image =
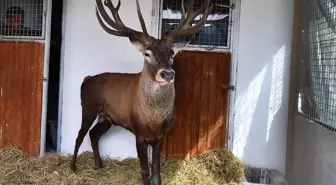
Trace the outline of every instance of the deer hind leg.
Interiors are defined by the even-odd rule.
[[[143,185],[148,185],[149,170],[148,161],[148,153],[147,148],[148,150],[148,145],[144,140],[137,137],[136,140],[136,145],[139,161],[140,159],[141,176],[142,174]]]
[[[85,136],[89,130],[92,125],[94,121],[97,116],[98,115],[94,112],[87,111],[83,111],[82,114],[82,123],[81,128],[78,133],[77,139],[76,140],[74,152],[72,160],[71,169],[74,171],[76,171],[76,162],[79,148],[82,143]]]
[[[96,168],[103,168],[103,164],[100,156],[98,144],[99,143],[99,139],[107,132],[112,125],[110,121],[106,119],[101,122],[99,122],[91,129],[89,133],[91,141],[91,143],[94,155],[95,163]]]

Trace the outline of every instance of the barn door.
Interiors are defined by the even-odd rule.
[[[178,116],[175,128],[168,135],[165,140],[162,151],[162,158],[166,158],[183,159],[196,156],[210,149],[217,148],[227,148],[228,140],[228,131],[229,99],[231,78],[231,47],[230,42],[231,34],[230,30],[233,23],[232,15],[234,7],[234,0],[211,0],[212,8],[208,15],[203,29],[198,33],[190,37],[179,37],[174,38],[174,42],[184,41],[186,40],[190,41],[186,50],[182,51],[175,57],[173,67],[176,72],[176,98],[175,103]],[[157,7],[156,11],[152,12],[154,22],[153,26],[154,33],[162,37],[169,35],[173,31],[178,28],[182,12],[182,3],[185,2],[184,7],[190,6],[185,3],[193,2],[193,10],[201,9],[204,5],[205,1],[175,0],[159,0],[155,6]],[[156,25],[160,25],[158,30],[154,30]],[[190,24],[197,24],[195,22]]]
[[[46,20],[50,17],[51,5],[51,1],[38,0],[30,1],[22,1],[2,0],[0,11],[0,49],[0,143],[0,149],[9,146],[17,146],[29,155],[36,156],[40,155],[41,143],[41,136],[43,132],[41,128],[42,110],[44,67],[45,46],[47,46],[46,41],[48,37],[46,29],[50,28],[50,24],[46,25]]]
[[[222,87],[230,84],[231,53],[215,52],[184,51],[176,56],[173,67],[176,72],[176,101],[175,101],[178,117],[176,126],[172,132],[166,138],[162,153],[163,158],[183,159],[189,157],[193,157],[207,150],[215,148],[227,148],[228,120],[228,96],[229,92],[227,88]]]
[[[0,41],[0,51],[1,89],[1,102],[0,139],[0,147],[4,147],[10,145],[16,145],[26,152],[31,155],[39,155],[40,151],[41,120],[42,106],[42,83],[41,78],[43,77],[44,49],[44,44],[35,42],[12,42]]]

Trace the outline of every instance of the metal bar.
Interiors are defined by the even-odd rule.
[[[64,75],[64,62],[65,64],[64,53],[65,51],[64,44],[61,44],[61,53],[60,64],[60,68],[59,89],[59,93],[58,112],[58,121],[57,126],[58,124],[57,133],[57,153],[59,153],[61,152],[62,134],[62,119],[63,101]],[[62,16],[64,19],[66,16],[66,12],[67,14],[66,8],[63,8],[67,5],[67,1],[63,1]],[[66,27],[66,21],[62,21],[62,33],[65,33]],[[64,38],[63,38],[61,42],[62,42]]]
[[[231,4],[230,6],[228,5],[224,5],[216,3],[213,4],[220,7],[222,7],[232,9],[236,8],[235,7],[235,4]]]
[[[230,84],[234,85],[235,86],[237,85],[237,81],[236,79],[238,71],[238,53],[239,35],[240,23],[239,25],[240,20],[241,2],[241,0],[231,0],[231,4],[235,1],[235,10],[231,9],[231,14],[230,12],[231,20],[232,24],[230,28],[230,39],[228,39],[230,44],[231,58],[231,67]],[[234,133],[235,108],[236,94],[236,90],[232,91],[229,91],[228,117],[228,141],[228,150],[232,152],[233,151]]]
[[[45,1],[47,7],[46,12],[47,10],[46,19],[45,40],[44,63],[44,69],[43,78],[47,78],[48,79],[49,73],[49,61],[50,49],[51,29],[51,20],[52,4],[52,0],[48,0],[50,1]],[[45,80],[44,82],[43,80],[43,91],[42,106],[41,127],[41,131],[40,152],[40,156],[43,156],[45,153],[46,136],[47,120],[47,110],[48,90],[48,80]]]

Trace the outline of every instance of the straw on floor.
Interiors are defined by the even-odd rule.
[[[79,155],[77,163],[78,172],[74,173],[70,170],[69,165],[71,161],[71,156],[61,156],[53,154],[48,154],[41,158],[33,158],[26,155],[16,147],[9,147],[0,151],[0,184],[3,185],[92,185],[136,185],[141,184],[140,168],[138,159],[126,159],[122,161],[113,160],[108,158],[104,160],[104,164],[105,168],[98,170],[94,169],[94,164],[93,153],[89,152],[85,152]],[[225,150],[216,149],[205,153],[195,158],[189,160],[181,161],[172,160],[168,161],[162,161],[162,184],[167,185],[238,185],[244,174],[244,169],[243,165],[232,153]]]

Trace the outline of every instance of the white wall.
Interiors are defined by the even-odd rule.
[[[276,169],[281,172],[285,172],[286,138],[289,82],[290,66],[291,44],[294,1],[290,0],[241,0],[240,29],[239,35],[238,58],[238,72],[237,76],[234,126],[233,147],[233,152],[245,162],[256,167],[264,167]]]
[[[93,75],[105,72],[139,72],[143,64],[143,58],[139,52],[129,42],[127,38],[120,38],[109,35],[102,29],[97,21],[95,13],[95,1],[89,0],[70,0],[64,2],[64,27],[62,52],[64,65],[63,67],[64,71],[63,87],[62,122],[61,132],[62,137],[61,152],[72,153],[77,135],[81,122],[80,86],[84,77],[88,75]],[[136,157],[135,137],[129,132],[119,128],[112,128],[107,134],[103,136],[100,142],[101,155],[109,154],[112,157]],[[141,30],[140,24],[136,12],[135,0],[123,0],[119,14],[126,25],[130,25],[135,29]],[[151,1],[141,1],[141,7],[148,31],[150,30],[151,12]],[[92,150],[88,134],[80,148],[80,152],[90,150]],[[118,1],[114,0],[115,6]]]

